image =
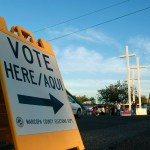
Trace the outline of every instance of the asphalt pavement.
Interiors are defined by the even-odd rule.
[[[77,119],[78,128],[79,128],[82,139],[85,146],[86,150],[150,150],[150,116],[132,116],[128,117],[114,116],[107,116],[103,115],[101,116],[83,116],[79,119]]]

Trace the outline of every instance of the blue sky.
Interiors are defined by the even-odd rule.
[[[136,53],[139,58],[140,65],[145,65],[146,69],[141,69],[141,89],[142,95],[148,97],[150,90],[150,61],[149,57],[150,53],[150,9],[116,20],[112,22],[101,25],[66,37],[50,41],[50,40],[64,35],[73,32],[116,18],[130,13],[150,6],[150,0],[93,0],[41,0],[12,0],[14,1],[6,0],[1,2],[0,9],[0,15],[5,18],[9,29],[16,24],[34,33],[35,39],[42,38],[49,41],[55,53],[66,88],[74,95],[85,95],[89,97],[96,97],[98,90],[106,86],[119,80],[126,80],[126,60],[119,58],[120,55],[125,54],[125,46],[129,45],[129,53]],[[93,11],[108,7],[115,4],[122,3],[122,4],[92,14],[73,21],[50,28],[48,27],[69,19],[75,18]],[[135,66],[135,57],[130,59],[130,66]]]

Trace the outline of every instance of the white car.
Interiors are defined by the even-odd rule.
[[[82,109],[80,105],[69,95],[68,94],[68,98],[70,102],[72,109],[74,115],[78,118],[80,118],[82,113]]]

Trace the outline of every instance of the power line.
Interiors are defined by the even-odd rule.
[[[84,31],[89,29],[94,28],[101,25],[111,22],[112,22],[119,19],[132,15],[146,10],[149,9],[150,9],[150,6],[145,8],[129,13],[118,17],[102,22],[98,24],[96,24],[92,26],[86,28],[80,29],[82,30],[77,30],[77,31],[66,34],[62,36],[60,36],[46,41],[52,41],[62,38],[66,37],[79,32]]]
[[[92,14],[97,13],[104,10],[117,6],[127,2],[127,1],[131,1],[130,0],[126,0],[118,3],[116,3],[112,5],[110,5],[106,7],[93,11],[87,13],[77,17],[64,21],[57,23],[48,27],[37,30],[32,33],[36,33],[44,30],[48,28],[50,28],[63,24],[76,20],[84,17]]]

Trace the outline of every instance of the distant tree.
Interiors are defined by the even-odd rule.
[[[98,95],[97,93],[98,99],[101,103],[113,103],[113,104],[117,102],[126,103],[128,102],[128,86],[126,81],[120,82],[121,81],[117,81],[117,83],[113,84],[111,84],[100,90],[98,90]],[[137,105],[139,102],[138,93],[136,87],[134,90],[135,96],[135,101]],[[141,102],[142,104],[147,103],[147,99],[145,95],[144,97],[142,94],[141,98]],[[133,100],[133,96],[132,87],[131,90],[131,100]],[[150,98],[150,95],[149,96]]]
[[[95,103],[95,99],[96,98],[92,97],[88,99],[94,104]]]
[[[98,100],[102,102],[103,103],[114,103],[118,102],[125,103],[128,101],[128,88],[127,83],[126,81],[120,82],[122,81],[117,81],[117,83],[113,84],[108,85],[110,86],[106,86],[106,88],[99,90],[98,91],[97,97],[98,95]]]
[[[147,103],[147,99],[146,96],[143,95],[141,96],[141,102],[143,104]],[[139,97],[137,96],[137,94],[135,95],[135,102],[136,104],[139,104]],[[136,92],[137,93],[137,92]]]
[[[145,95],[144,97],[142,94],[141,98],[141,102],[142,104],[147,103],[147,99]]]
[[[74,94],[74,96],[80,103],[84,103],[86,101],[91,101],[92,104],[94,100],[94,98],[93,97],[89,98],[85,95],[83,96],[75,96]]]

